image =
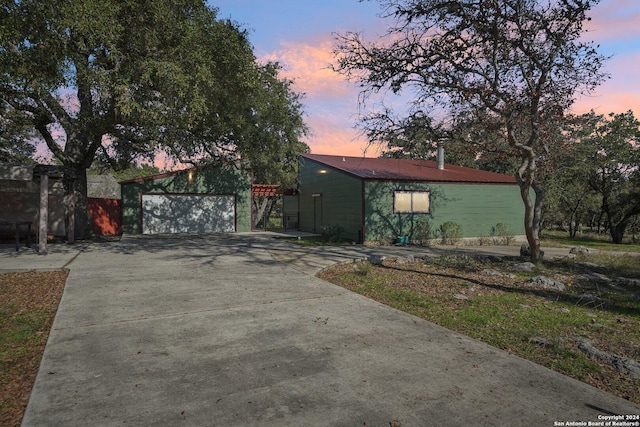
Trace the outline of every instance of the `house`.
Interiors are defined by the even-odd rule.
[[[461,225],[463,238],[476,238],[490,235],[492,228],[500,224],[515,235],[524,235],[524,209],[518,186],[514,177],[501,174],[447,164],[442,162],[400,159],[372,158],[309,154],[299,156],[299,228],[303,231],[318,233],[326,226],[335,226],[344,228],[344,237],[359,242],[389,242],[406,235],[409,240],[423,239],[447,221]]]
[[[235,163],[218,166],[208,166],[183,170],[121,182],[122,212],[123,233],[136,234],[188,233],[243,232],[251,230],[251,178]]]

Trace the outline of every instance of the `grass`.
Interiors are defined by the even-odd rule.
[[[397,264],[387,260],[383,266],[341,265],[322,271],[322,278],[395,308],[428,320],[617,395],[636,403],[640,403],[640,379],[633,379],[591,359],[577,347],[580,342],[590,341],[596,348],[640,362],[640,286],[617,285],[613,287],[593,284],[584,279],[584,270],[569,262],[546,263],[531,273],[509,277],[507,263],[481,262],[475,259],[450,257],[433,260],[429,263]],[[567,292],[556,292],[525,288],[523,284],[529,276],[543,274],[568,284]],[[617,263],[605,264],[601,268],[613,277],[623,271],[630,278],[640,279],[640,264],[637,257],[624,260],[616,258]],[[495,277],[483,274],[483,269],[503,270],[504,275]],[[582,295],[587,293],[598,297],[597,302]],[[577,262],[595,262],[590,258],[582,258]]]
[[[583,246],[589,248],[618,252],[631,252],[640,253],[640,244],[632,243],[631,235],[626,236],[622,244],[612,244],[610,235],[606,234],[600,234],[589,232],[580,233],[576,238],[570,238],[567,231],[555,230],[544,230],[542,242],[542,246]]]
[[[0,274],[0,426],[19,426],[22,419],[37,372],[48,336],[66,280],[67,272],[58,271],[52,272],[33,272]]]
[[[277,239],[283,241],[296,244],[302,246],[308,247],[329,246],[336,246],[351,245],[353,242],[346,240],[335,241],[322,236],[308,236],[299,238],[297,237],[277,237]]]

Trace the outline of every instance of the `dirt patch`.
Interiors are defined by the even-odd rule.
[[[64,287],[68,273],[63,271],[32,271],[26,272],[0,274],[0,397],[0,426],[20,426],[37,373],[50,330]]]

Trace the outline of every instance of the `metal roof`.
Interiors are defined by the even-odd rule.
[[[301,159],[308,159],[347,173],[362,179],[373,180],[420,181],[436,182],[516,184],[515,176],[507,175],[448,164],[445,165],[443,170],[438,169],[436,161],[401,159],[354,157],[329,155],[309,154],[302,154]]]
[[[251,189],[252,187],[252,196],[265,196],[272,197],[277,195],[277,192],[281,185],[271,184],[252,184]]]

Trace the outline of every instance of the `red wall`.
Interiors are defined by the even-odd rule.
[[[88,207],[92,225],[93,232],[98,235],[106,236],[109,235],[118,235],[122,234],[122,207],[121,200],[117,199],[89,198],[88,203]]]

